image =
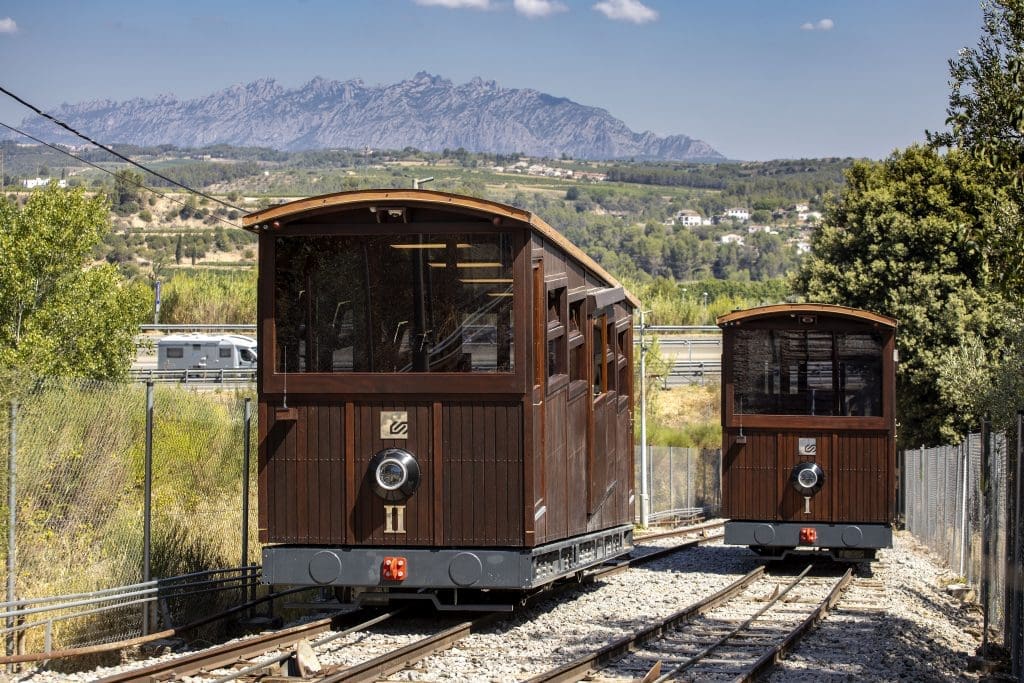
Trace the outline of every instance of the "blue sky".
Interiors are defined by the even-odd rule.
[[[161,3],[107,0],[2,0],[0,10],[0,85],[42,108],[95,99],[123,100],[169,93],[185,100],[267,76],[293,88],[317,76],[342,81],[359,77],[368,84],[393,83],[423,70],[462,83],[478,76],[509,88],[531,88],[605,109],[635,130],[700,138],[731,158],[755,160],[828,156],[881,158],[924,137],[924,130],[943,129],[949,92],[947,60],[980,37],[981,11],[976,0],[304,0],[300,1],[182,0]],[[0,121],[17,126],[31,112],[0,94]]]

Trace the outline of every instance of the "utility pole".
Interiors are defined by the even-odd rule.
[[[640,368],[641,438],[640,467],[641,471],[640,486],[640,521],[641,527],[647,527],[648,523],[650,503],[649,496],[647,455],[647,416],[646,393],[646,358],[648,347],[645,338],[645,312],[640,310]]]

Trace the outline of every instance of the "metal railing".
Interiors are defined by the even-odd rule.
[[[129,371],[131,380],[137,382],[182,383],[212,383],[223,384],[254,383],[256,379],[256,369],[203,369],[169,370],[142,368],[134,368]]]
[[[221,594],[227,591],[238,591],[237,604],[254,598],[261,571],[259,564],[244,567],[217,569],[82,593],[0,602],[0,621],[7,625],[0,632],[4,637],[15,644],[11,649],[13,654],[25,654],[25,642],[41,630],[42,644],[38,652],[49,654],[54,650],[54,628],[62,623],[87,619],[97,643],[105,640],[102,629],[96,629],[96,624],[138,619],[139,605],[157,605],[159,623],[166,629],[186,622],[189,613],[209,604],[211,594]]]
[[[195,331],[256,332],[257,328],[257,324],[241,324],[219,323],[208,324],[198,323],[192,324],[144,324],[140,325],[141,332],[156,331],[179,332]]]

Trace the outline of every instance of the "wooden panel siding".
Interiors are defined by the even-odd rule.
[[[745,429],[746,444],[735,444],[735,434],[729,434],[729,445],[723,465],[723,515],[739,520],[798,521],[885,523],[891,520],[891,499],[887,485],[891,475],[890,440],[885,432],[771,432]],[[803,461],[815,461],[825,473],[825,486],[811,500],[811,515],[805,513],[804,499],[790,484],[790,475],[794,466]],[[813,457],[799,456],[797,449],[800,437],[817,439],[817,454]]]
[[[723,515],[735,519],[777,519],[776,504],[778,489],[776,471],[776,434],[752,432],[748,430],[745,434],[747,440],[746,444],[736,444],[734,435],[730,435],[723,462]]]
[[[486,546],[490,545],[519,546],[523,544],[522,506],[523,502],[523,468],[521,407],[519,403],[467,403],[443,402],[442,407],[442,438],[445,497],[445,538],[448,545]]]
[[[260,448],[260,454],[261,542],[274,542],[327,544],[344,542],[343,512],[345,504],[343,406],[336,404],[320,404],[297,406],[297,420],[277,420],[274,411],[261,404],[260,416],[267,431]]]
[[[590,398],[586,386],[568,401],[567,408],[567,441],[568,467],[567,472],[569,497],[568,516],[568,532],[570,536],[581,534],[587,532],[587,511],[585,502],[587,475],[586,433],[587,425],[587,404]]]
[[[568,460],[566,447],[567,429],[567,406],[566,401],[567,389],[563,389],[555,394],[548,396],[546,403],[545,442],[546,481],[545,502],[547,506],[547,540],[568,537],[569,518],[569,507],[575,498],[572,492],[577,489],[569,487]]]

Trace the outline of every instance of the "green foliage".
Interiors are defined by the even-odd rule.
[[[953,152],[943,157],[928,148],[912,147],[880,163],[857,162],[847,174],[847,185],[839,202],[829,207],[822,227],[812,236],[813,255],[805,261],[795,285],[810,301],[841,304],[874,311],[898,318],[899,386],[897,401],[902,445],[947,443],[968,427],[969,420],[939,387],[946,352],[965,338],[988,340],[998,333],[1000,300],[988,291],[988,264],[984,252],[972,238],[991,220],[983,208],[990,205],[992,190],[978,181],[975,167],[967,156]]]
[[[111,265],[88,267],[91,252],[109,229],[106,200],[101,197],[88,198],[82,189],[65,190],[53,185],[32,194],[22,208],[9,201],[0,202],[0,367],[16,367],[35,375],[71,375],[93,379],[124,377],[135,354],[134,337],[139,324],[148,310],[149,298],[144,285],[124,281]]]
[[[947,124],[953,126],[950,132],[929,135],[933,144],[960,148],[973,152],[995,172],[1008,176],[1020,189],[1024,189],[1024,167],[1020,164],[1024,155],[1024,0],[986,0],[982,3],[983,19],[983,33],[976,48],[965,48],[949,63],[952,89],[949,100]]]
[[[782,302],[793,297],[790,281],[782,279],[765,280],[755,282],[747,281],[707,279],[696,281],[677,282],[667,278],[656,278],[652,280],[642,281],[627,278],[622,284],[639,298],[646,312],[646,323],[653,325],[712,325],[717,317],[737,309]]]
[[[721,424],[717,421],[708,421],[688,424],[680,428],[676,428],[655,423],[648,427],[648,443],[653,446],[708,448],[721,448],[722,443]]]
[[[1024,295],[1024,265],[1019,255],[1024,251],[1024,224],[1021,207],[1024,200],[1024,0],[987,0],[982,3],[983,33],[976,48],[965,48],[949,62],[951,90],[947,112],[951,131],[928,134],[932,145],[958,149],[971,155],[977,162],[977,173],[997,192],[990,204],[991,223],[975,237],[987,252],[998,286],[1016,296]]]
[[[211,323],[250,324],[256,321],[256,275],[254,270],[237,271],[178,271],[167,284],[164,290],[161,317],[164,322],[177,324],[192,323]]]
[[[127,215],[138,211],[142,193],[143,177],[140,173],[128,169],[124,169],[117,172],[114,177],[114,186],[111,195],[111,201],[115,212],[121,215]]]

